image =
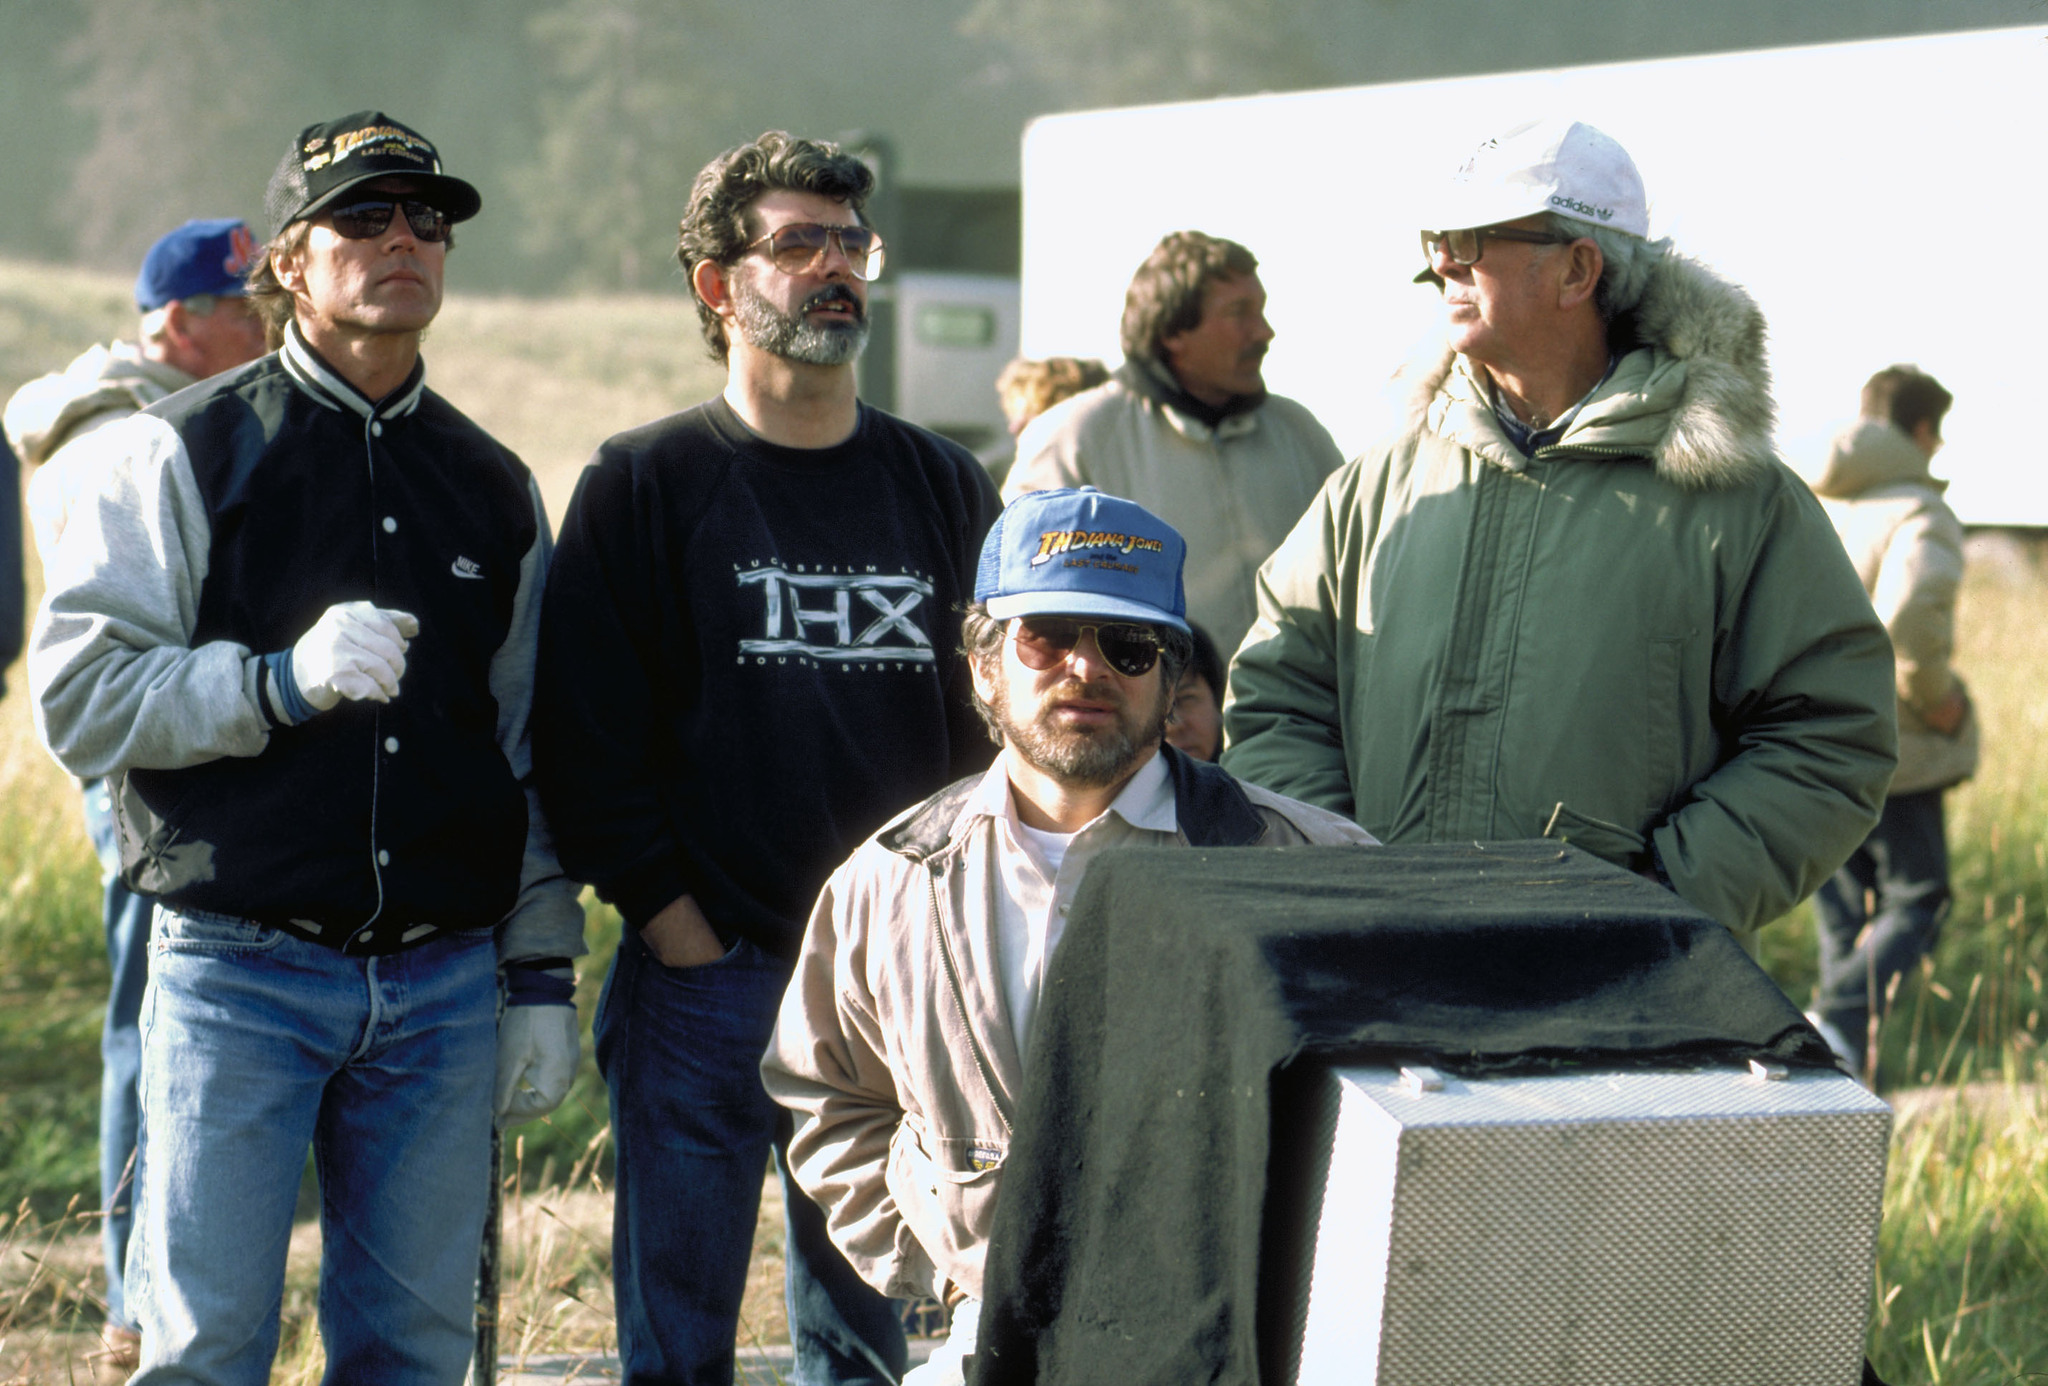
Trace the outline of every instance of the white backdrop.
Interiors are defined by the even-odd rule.
[[[1612,133],[1637,159],[1651,200],[1651,229],[1749,289],[1768,317],[1781,449],[1792,466],[1810,471],[1833,428],[1854,414],[1861,382],[1882,365],[1909,360],[1938,376],[1958,397],[1935,470],[1954,479],[1951,498],[1968,523],[2048,525],[2048,422],[2038,407],[2048,355],[2048,29],[2024,28],[1048,116],[1028,127],[1024,144],[1023,354],[1118,357],[1117,324],[1130,274],[1163,233],[1190,227],[1244,242],[1259,258],[1276,337],[1266,371],[1269,386],[1314,408],[1349,455],[1388,425],[1385,381],[1433,329],[1436,291],[1409,283],[1421,263],[1414,193],[1442,179],[1484,138],[1538,114],[1570,114]]]

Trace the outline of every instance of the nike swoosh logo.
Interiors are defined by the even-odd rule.
[[[474,561],[466,557],[458,556],[451,565],[451,570],[456,577],[465,579],[482,580],[484,575],[479,565]]]

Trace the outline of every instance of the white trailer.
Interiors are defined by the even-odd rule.
[[[1095,355],[1114,363],[1123,293],[1135,266],[1166,231],[1191,227],[1244,242],[1259,258],[1276,337],[1265,374],[1270,387],[1315,409],[1348,454],[1364,449],[1392,420],[1384,382],[1436,328],[1436,291],[1410,282],[1421,265],[1417,191],[1439,180],[1484,138],[1535,114],[1571,114],[1610,132],[1636,157],[1650,195],[1652,230],[1750,290],[1769,321],[1781,453],[1809,473],[1833,428],[1854,415],[1861,382],[1882,365],[1911,361],[1940,378],[1957,396],[1935,472],[1954,478],[1949,497],[1969,525],[2048,526],[2048,442],[2037,422],[2048,347],[2048,28],[2022,28],[1625,63],[1047,116],[1029,125],[1023,145],[1023,355]]]

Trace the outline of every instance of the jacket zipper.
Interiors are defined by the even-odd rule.
[[[942,923],[936,873],[928,865],[927,872],[931,927],[939,949],[957,1016],[967,1037],[974,1060],[1007,1137],[1014,1137],[1014,1128],[1004,1099],[976,1033],[968,1018],[959,971]]]

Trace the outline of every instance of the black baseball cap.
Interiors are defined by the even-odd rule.
[[[404,174],[418,184],[418,198],[440,209],[453,223],[476,216],[482,198],[470,183],[442,173],[437,149],[424,136],[378,111],[362,111],[304,129],[294,140],[269,182],[264,203],[273,239],[291,223],[308,218],[357,185],[382,177]]]

